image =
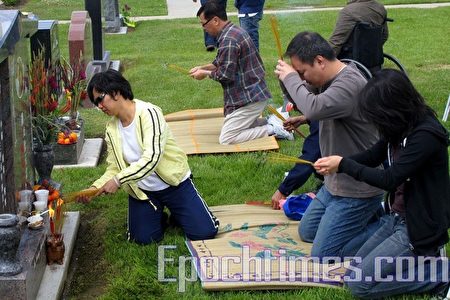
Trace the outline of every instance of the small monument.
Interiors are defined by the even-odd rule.
[[[116,33],[120,32],[121,28],[121,22],[119,14],[119,7],[118,0],[103,0],[104,11],[105,27],[105,32],[108,33]]]

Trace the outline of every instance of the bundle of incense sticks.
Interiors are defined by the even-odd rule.
[[[312,166],[314,165],[314,163],[310,161],[305,160],[295,157],[286,155],[279,153],[273,152],[269,152],[269,156],[268,159],[270,160],[284,162],[288,162],[298,164],[308,164]]]
[[[166,67],[176,71],[179,73],[186,75],[188,75],[189,74],[189,70],[183,68],[177,65],[173,64],[165,64]]]
[[[274,15],[273,14],[270,18],[272,32],[273,32],[275,40],[278,53],[280,59],[283,60],[282,50],[279,32],[278,22],[276,16]]]
[[[267,105],[268,110],[273,114],[278,117],[278,118],[284,122],[286,120],[273,106],[269,105]],[[299,131],[298,129],[294,129],[295,132],[300,136],[304,138],[306,138],[304,134]]]
[[[99,189],[87,189],[76,192],[73,192],[68,194],[64,196],[64,199],[65,203],[74,202],[79,197],[93,197],[97,194],[98,190]]]
[[[272,206],[272,202],[270,201],[262,201],[254,200],[252,201],[247,201],[244,203],[248,205],[263,206]]]

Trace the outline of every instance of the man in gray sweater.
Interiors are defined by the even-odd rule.
[[[319,120],[319,137],[320,149],[323,156],[334,155],[347,156],[358,153],[372,146],[378,139],[377,131],[374,126],[361,118],[357,111],[358,94],[367,81],[353,64],[347,65],[336,59],[335,53],[326,40],[317,33],[309,32],[301,32],[295,36],[287,48],[286,55],[290,57],[292,66],[282,60],[278,61],[275,72],[286,88],[296,105],[309,120]],[[358,181],[343,173],[336,173],[325,176],[324,184],[306,211],[299,228],[299,233],[302,240],[314,243],[311,255],[319,257],[330,256],[341,257],[354,255],[359,248],[371,234],[371,228],[375,229],[375,224],[370,225],[369,221],[380,211],[383,191],[379,189]],[[287,120],[285,127],[291,125]]]

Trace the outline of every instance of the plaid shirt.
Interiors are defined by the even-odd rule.
[[[213,62],[217,69],[211,73],[211,79],[221,82],[224,92],[224,116],[248,104],[266,100],[272,97],[268,89],[264,79],[265,73],[261,58],[256,48],[247,32],[229,22],[223,29],[218,37],[218,51],[216,57]]]

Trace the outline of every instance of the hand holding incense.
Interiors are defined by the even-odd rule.
[[[173,64],[164,64],[165,67],[173,70],[181,74],[185,75],[189,75],[189,70],[183,68],[177,65]]]
[[[281,120],[284,122],[287,120],[272,106],[271,105],[267,105],[268,110],[276,116]],[[306,138],[298,129],[294,129],[295,132],[300,136],[304,138]]]
[[[278,53],[279,58],[282,60],[283,60],[282,50],[280,38],[278,22],[276,16],[274,15],[273,14],[270,18],[272,32],[273,32],[274,37]]]
[[[314,163],[310,161],[301,159],[293,156],[290,156],[279,153],[273,152],[269,152],[269,156],[268,159],[274,161],[283,162],[287,162],[297,164],[308,164],[312,166],[314,166]]]
[[[97,195],[99,191],[98,189],[90,188],[88,189],[82,190],[80,191],[67,194],[64,198],[66,203],[78,201],[84,202],[88,202],[87,199],[91,199],[90,200]]]

